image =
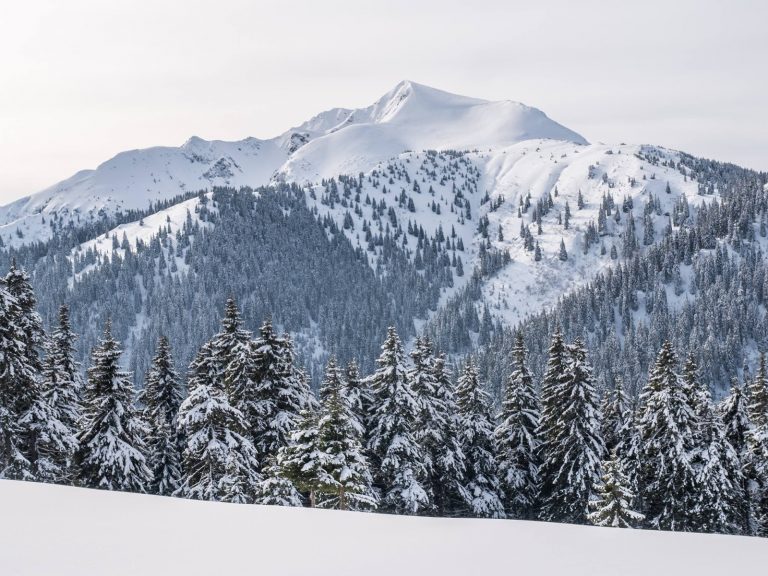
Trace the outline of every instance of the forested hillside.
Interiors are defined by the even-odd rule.
[[[246,504],[317,507],[407,515],[529,519],[624,528],[641,527],[677,531],[765,535],[768,528],[768,375],[764,353],[755,376],[743,387],[736,383],[723,403],[715,403],[692,354],[681,364],[671,342],[662,343],[638,397],[630,397],[619,381],[602,391],[583,340],[567,341],[558,326],[551,337],[542,379],[533,378],[523,332],[516,332],[512,361],[505,372],[502,405],[497,409],[470,356],[455,374],[427,337],[418,337],[408,355],[394,326],[388,328],[372,373],[361,372],[354,360],[342,366],[330,356],[318,393],[312,391],[307,373],[296,362],[293,342],[265,319],[256,334],[246,329],[236,300],[227,298],[218,330],[199,346],[183,377],[175,363],[172,340],[160,335],[140,393],[136,395],[132,373],[121,368],[122,347],[107,317],[100,339],[91,351],[84,380],[75,358],[76,340],[67,306],[60,306],[56,330],[44,332],[28,274],[13,265],[0,283],[0,475],[4,478]]]
[[[755,369],[758,353],[766,350],[768,334],[765,299],[768,294],[768,273],[765,262],[768,198],[765,187],[766,175],[730,165],[684,157],[684,165],[699,182],[702,195],[718,190],[721,198],[710,198],[695,213],[682,204],[668,216],[669,224],[661,237],[644,250],[639,238],[625,234],[621,256],[614,265],[584,286],[561,296],[557,305],[527,318],[520,326],[529,343],[535,372],[542,374],[549,339],[558,323],[569,337],[581,337],[587,343],[604,387],[612,388],[620,379],[634,397],[645,381],[657,350],[666,339],[674,343],[677,349],[696,358],[703,380],[718,397],[726,394],[733,380],[748,380]],[[515,335],[509,328],[497,331],[480,352],[482,366],[490,380],[498,384],[510,358]],[[461,299],[437,315],[435,333],[439,335],[441,318],[456,322],[450,311],[463,308]],[[450,341],[436,339],[450,349]]]
[[[131,367],[141,380],[151,357],[153,343],[161,332],[179,344],[179,358],[187,364],[205,336],[216,328],[220,311],[226,298],[235,295],[242,304],[247,326],[258,326],[268,315],[285,330],[301,335],[296,342],[303,362],[311,370],[332,351],[344,359],[359,358],[366,368],[370,367],[382,332],[390,325],[398,326],[406,336],[414,333],[414,318],[423,317],[437,305],[441,285],[451,281],[450,264],[446,275],[437,274],[429,281],[412,265],[390,232],[375,237],[379,255],[375,271],[368,264],[368,252],[352,245],[332,219],[319,220],[307,207],[302,189],[286,185],[273,189],[218,189],[196,201],[175,231],[169,234],[164,221],[159,233],[129,249],[116,233],[110,237],[108,257],[91,248],[75,251],[71,264],[69,251],[50,244],[45,258],[37,259],[43,249],[36,247],[3,253],[0,264],[8,266],[12,258],[34,270],[41,314],[51,324],[60,303],[68,302],[74,327],[82,334],[81,362],[97,340],[104,320],[110,316],[116,334],[127,342]]]

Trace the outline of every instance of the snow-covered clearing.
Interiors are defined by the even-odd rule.
[[[358,513],[212,503],[0,480],[0,573],[9,576],[83,576],[226,575],[243,574],[294,576],[486,575],[495,574],[594,576],[759,574],[768,557],[768,539],[599,528],[516,521],[417,518]]]

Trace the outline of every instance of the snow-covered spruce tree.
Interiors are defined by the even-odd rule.
[[[14,262],[4,279],[5,286],[9,294],[15,299],[18,306],[15,322],[20,332],[20,336],[24,345],[24,358],[26,363],[34,372],[34,381],[41,370],[41,361],[40,352],[45,342],[45,337],[40,316],[36,311],[36,298],[28,275],[24,270],[17,268]],[[24,381],[29,377],[23,373],[17,376]],[[32,386],[33,382],[25,382],[27,386]]]
[[[444,439],[443,452],[435,461],[438,481],[433,484],[433,495],[435,499],[437,513],[442,516],[454,516],[461,513],[465,508],[470,499],[466,486],[466,459],[461,444],[461,439],[459,431],[459,414],[454,387],[450,371],[446,365],[447,361],[445,353],[440,353],[435,357],[432,367],[436,384],[436,397],[442,398],[446,416],[442,435]]]
[[[363,447],[367,446],[369,435],[371,415],[373,401],[371,392],[367,382],[361,378],[356,360],[351,360],[346,367],[343,392],[350,409],[351,416],[353,420],[353,425],[358,434]]]
[[[178,421],[179,432],[185,442],[182,457],[182,481],[179,494],[193,499],[244,502],[251,501],[257,486],[262,479],[258,471],[259,465],[254,447],[246,435],[247,424],[242,413],[232,405],[225,389],[224,380],[213,344],[209,341],[201,347],[190,366],[188,379],[189,395],[180,406]]]
[[[413,364],[408,374],[418,406],[418,411],[415,437],[422,449],[425,474],[424,486],[432,498],[432,507],[428,512],[441,516],[450,516],[462,508],[468,500],[464,484],[465,462],[458,434],[456,401],[453,387],[446,369],[444,357],[435,358],[429,338],[416,338],[414,349],[411,353]]]
[[[34,479],[37,440],[41,424],[35,416],[42,406],[41,365],[39,351],[44,339],[41,321],[35,310],[36,301],[28,275],[13,263],[7,275],[0,280],[0,357],[0,477],[15,479]]]
[[[495,426],[491,412],[490,396],[482,389],[473,361],[468,359],[458,380],[456,390],[456,396],[459,415],[459,435],[466,466],[466,489],[469,497],[467,514],[474,517],[505,518],[504,495],[501,487],[494,435]]]
[[[746,439],[747,445],[747,453],[744,464],[745,472],[748,479],[748,491],[753,520],[753,533],[768,537],[768,382],[765,355],[761,354],[758,365],[758,369],[754,378],[749,384],[747,392],[749,413],[752,427],[747,433]]]
[[[542,467],[542,481],[543,495],[540,516],[546,520],[585,524],[594,485],[600,480],[600,469],[605,450],[600,433],[600,415],[592,371],[584,343],[578,339],[566,349],[564,373],[548,397],[549,411],[547,417],[554,432],[544,438]],[[551,424],[553,418],[556,422]]]
[[[696,447],[695,436],[697,428],[696,415],[685,386],[676,372],[678,360],[670,341],[664,341],[640,398],[638,425],[640,444],[638,475],[638,492],[648,527],[677,531],[691,531],[697,528],[697,504],[696,500],[697,480],[693,464]]]
[[[81,411],[81,397],[83,386],[80,367],[75,359],[75,344],[77,337],[72,330],[69,315],[69,308],[65,305],[61,305],[58,314],[58,326],[46,343],[46,356],[43,363],[42,376],[43,393],[55,416],[64,426],[66,434],[76,441],[76,437],[79,430]],[[73,480],[72,459],[75,451],[67,451],[56,454],[56,465],[64,473],[53,481],[61,483],[69,483]]]
[[[66,414],[67,420],[66,424],[75,426],[79,418],[79,397],[83,387],[83,383],[80,374],[80,366],[75,359],[76,353],[75,344],[78,338],[71,326],[69,306],[61,305],[58,311],[58,326],[50,336],[47,352],[54,357],[57,370],[56,377],[56,387],[61,398],[56,401],[62,403],[62,409]]]
[[[556,435],[559,425],[558,410],[561,400],[559,395],[562,391],[563,387],[568,381],[568,376],[566,371],[567,353],[565,342],[560,326],[556,326],[548,350],[548,357],[545,372],[541,384],[541,394],[542,416],[540,427],[540,434],[545,442],[552,436]]]
[[[24,346],[23,358],[32,373],[31,379],[25,372],[19,373],[20,384],[27,391],[24,395],[29,402],[18,422],[23,439],[25,456],[31,468],[18,472],[17,477],[24,478],[26,473],[31,473],[32,478],[48,482],[52,482],[62,479],[66,473],[66,463],[71,457],[74,446],[72,432],[60,421],[60,415],[46,397],[44,383],[42,377],[42,365],[40,353],[46,343],[41,319],[36,310],[36,298],[28,275],[24,270],[17,268],[14,262],[5,278],[5,283],[10,293],[19,304],[19,315],[16,321],[21,330],[21,335]]]
[[[752,426],[749,414],[747,399],[744,391],[744,387],[733,381],[729,393],[718,407],[723,421],[726,438],[738,454],[743,454],[746,449],[747,439],[747,435]]]
[[[615,453],[621,462],[623,471],[627,476],[632,486],[637,486],[637,474],[639,443],[637,428],[635,422],[636,414],[626,392],[621,378],[617,378],[614,383],[614,387],[604,393],[601,409],[602,418],[601,433],[607,453]]]
[[[292,481],[286,477],[283,470],[277,462],[277,459],[271,459],[264,468],[263,479],[258,485],[256,490],[255,503],[263,505],[281,506],[300,507],[304,505],[304,500]]]
[[[753,517],[753,533],[762,536],[768,536],[768,425],[763,424],[750,430],[747,439],[748,453],[745,468],[746,475],[749,480],[748,488],[751,510]]]
[[[395,329],[390,326],[377,363],[379,368],[368,378],[374,399],[371,435],[368,448],[374,473],[374,485],[380,496],[380,507],[382,511],[400,514],[417,514],[431,506],[430,495],[424,487],[425,473],[423,463],[423,453],[415,437],[419,406],[408,379],[403,348]]]
[[[624,427],[619,436],[619,440],[614,450],[621,460],[624,472],[626,473],[632,486],[637,487],[638,483],[638,476],[640,445],[640,438],[638,429],[636,423],[638,416],[637,412],[630,409]]]
[[[266,477],[260,491],[262,495],[262,503],[269,503],[263,499],[265,495],[269,496],[274,489],[270,484],[278,486],[283,479],[287,479],[299,491],[307,495],[311,507],[315,507],[317,503],[317,495],[322,457],[319,445],[318,423],[319,413],[313,405],[301,411],[299,423],[293,431],[288,445],[280,448],[278,452],[277,467],[271,470],[272,474]],[[282,486],[281,491],[286,489]]]
[[[749,439],[752,428],[752,424],[749,418],[747,398],[743,388],[738,382],[734,381],[728,395],[719,406],[719,410],[724,426],[724,430],[726,438],[736,452],[742,477],[741,493],[744,497],[735,512],[738,525],[742,534],[757,535],[759,528],[756,514],[757,502],[754,488],[759,485],[754,477],[754,468],[750,457],[749,444]]]
[[[271,320],[267,319],[260,328],[260,337],[251,344],[254,364],[255,402],[253,409],[258,418],[252,421],[254,441],[259,458],[266,460],[276,457],[280,448],[286,446],[300,419],[301,411],[311,408],[314,401],[305,375],[294,367],[293,345],[287,334],[279,338],[274,331]]]
[[[495,431],[496,446],[499,464],[499,473],[506,498],[506,509],[510,517],[521,519],[531,519],[535,517],[539,486],[539,442],[540,407],[532,376],[527,363],[527,352],[522,332],[518,331],[515,336],[515,343],[512,352],[513,361],[512,370],[505,384],[504,395],[501,408],[500,422]]]
[[[64,424],[61,419],[61,414],[44,391],[36,393],[31,405],[19,420],[20,427],[26,432],[31,478],[41,482],[62,483],[71,481],[70,470],[73,455],[78,445],[75,433]],[[49,359],[45,360],[44,369],[49,363]]]
[[[67,306],[62,306],[59,311],[59,327],[46,343],[46,354],[31,406],[18,422],[27,433],[29,458],[32,476],[38,481],[66,484],[75,480],[72,465],[74,454],[78,446],[77,437],[80,413],[81,380],[77,366],[72,357],[74,336],[70,328]]]
[[[323,507],[330,507],[342,510],[350,508],[362,508],[375,509],[377,500],[372,488],[372,477],[368,461],[364,453],[355,421],[343,392],[342,376],[334,357],[330,357],[326,367],[325,376],[321,389],[321,410],[318,426],[318,446],[321,457],[318,478],[318,490],[323,496],[321,503]]]
[[[589,503],[593,511],[588,514],[588,521],[596,526],[626,528],[637,528],[644,518],[643,514],[633,510],[633,504],[636,496],[629,479],[623,470],[621,461],[614,452],[609,460],[604,462],[601,480],[594,488],[597,497]]]
[[[21,330],[16,320],[21,313],[17,302],[4,287],[4,283],[0,279],[0,478],[30,479],[29,461],[25,453],[25,440],[21,433],[19,419],[32,403],[33,398],[24,382],[34,378],[34,371],[24,362],[24,347]],[[17,377],[22,372],[26,373],[25,379]]]
[[[150,369],[147,373],[144,388],[139,395],[139,402],[143,407],[143,418],[148,430],[146,439],[148,464],[152,475],[149,487],[151,493],[162,495],[171,495],[177,492],[181,484],[181,452],[183,448],[183,440],[179,437],[178,424],[179,407],[184,399],[184,393],[173,360],[169,342],[165,336],[161,336],[158,340],[155,356]]]
[[[261,417],[256,408],[256,390],[254,380],[254,363],[252,347],[252,333],[242,328],[242,319],[234,298],[229,297],[226,302],[220,330],[210,341],[210,347],[213,353],[216,366],[215,370],[221,380],[221,384],[232,406],[241,413],[246,422],[244,434],[253,444],[253,428]]]
[[[760,353],[757,370],[755,376],[747,385],[747,395],[749,415],[752,423],[755,428],[759,428],[768,423],[768,372],[766,368],[766,358],[764,353]]]
[[[632,418],[632,413],[630,403],[623,386],[621,379],[617,379],[612,388],[605,390],[601,404],[602,423],[601,421],[601,433],[606,449],[607,453],[612,453],[615,448],[620,444],[627,430],[627,424]]]
[[[87,487],[121,491],[145,492],[151,475],[146,463],[144,437],[146,430],[134,408],[134,391],[129,373],[122,370],[119,363],[122,349],[111,333],[111,321],[107,320],[101,340],[92,352],[83,399],[83,426],[78,438],[79,445],[75,458],[78,469],[78,484]]]
[[[714,408],[709,390],[703,387],[699,381],[695,359],[690,355],[683,366],[683,382],[695,412],[696,424],[693,465],[697,476],[697,489],[695,495],[697,502],[697,530],[715,533],[738,532],[739,506],[745,501],[741,492],[742,476],[736,452],[727,440],[722,421]]]
[[[565,399],[562,394],[566,388],[568,380],[566,369],[567,352],[563,336],[559,324],[553,333],[548,352],[548,357],[545,371],[541,384],[541,414],[540,423],[537,435],[540,441],[539,450],[539,481],[540,490],[539,494],[540,502],[548,499],[555,489],[558,467],[556,462],[549,457],[554,454],[562,433],[560,415]]]
[[[224,315],[221,321],[221,329],[212,339],[212,343],[221,366],[225,385],[235,399],[240,394],[244,394],[248,391],[246,383],[242,381],[250,377],[250,373],[252,369],[249,345],[252,339],[252,333],[242,327],[242,318],[236,302],[231,296],[225,303]]]

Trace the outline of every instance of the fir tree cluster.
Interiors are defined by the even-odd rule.
[[[331,355],[317,396],[305,372],[297,367],[290,337],[279,335],[267,319],[256,336],[246,329],[234,298],[227,300],[219,331],[200,347],[184,379],[176,369],[169,339],[160,337],[141,392],[135,395],[132,375],[120,366],[121,346],[107,321],[83,380],[74,357],[75,342],[66,305],[60,308],[57,328],[48,337],[42,328],[28,274],[13,265],[0,284],[1,365],[0,396],[0,471],[2,477],[227,502],[320,507],[399,514],[530,519],[619,527],[764,535],[768,527],[768,368],[762,355],[755,375],[743,387],[735,381],[727,398],[716,406],[691,355],[681,367],[672,343],[663,343],[641,393],[634,401],[621,384],[600,392],[582,340],[568,341],[557,327],[550,342],[545,373],[538,384],[530,369],[524,335],[518,330],[501,401],[497,410],[471,357],[465,359],[454,382],[446,355],[437,352],[428,337],[417,337],[408,355],[395,329],[389,328],[373,373],[362,377],[355,361],[343,367]]]

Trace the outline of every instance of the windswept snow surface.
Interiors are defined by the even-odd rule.
[[[303,509],[213,503],[2,480],[0,484],[0,510],[4,511],[0,528],[0,573],[10,576],[229,576],[243,574],[266,576],[394,576],[452,576],[514,574],[529,576],[637,576],[759,574],[768,556],[768,539],[644,531],[500,520],[439,519]]]

